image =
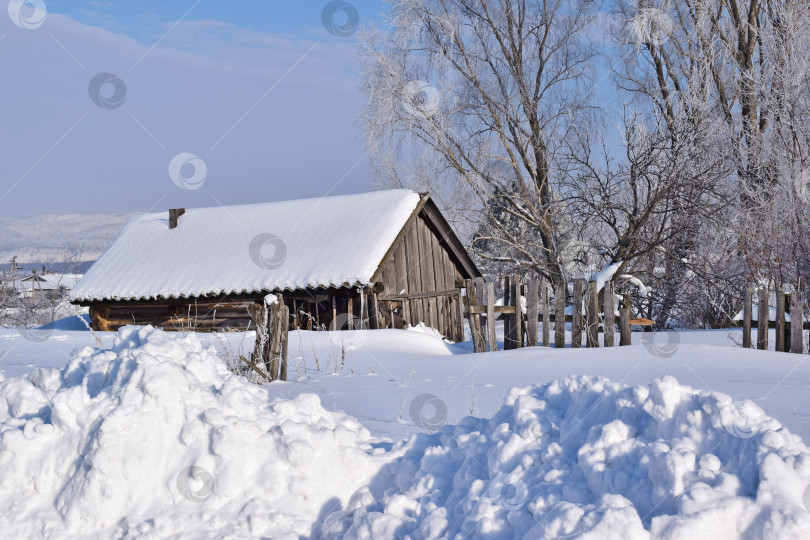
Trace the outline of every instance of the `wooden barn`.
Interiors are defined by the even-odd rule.
[[[93,329],[111,331],[128,324],[152,325],[171,330],[222,331],[253,328],[250,314],[270,294],[282,293],[290,312],[290,329],[313,329],[399,328],[424,322],[452,341],[463,341],[462,281],[482,275],[431,198],[404,189],[352,195],[269,203],[169,211],[131,218],[114,242],[71,291],[72,302],[88,307]]]

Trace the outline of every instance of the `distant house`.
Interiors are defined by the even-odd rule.
[[[21,278],[15,282],[16,291],[21,298],[54,298],[63,295],[72,289],[78,282],[82,278],[82,274],[64,273],[47,273],[41,274],[33,273],[25,277]]]
[[[168,330],[191,328],[204,331],[248,328],[250,306],[262,303],[267,294],[282,293],[291,314],[290,327],[319,329],[374,328],[398,328],[423,322],[454,342],[464,339],[460,290],[463,280],[482,275],[431,198],[406,190],[389,190],[362,194],[280,202],[171,211],[133,217],[114,242],[71,292],[72,302],[88,306],[93,329],[114,330],[126,324],[152,324]]]

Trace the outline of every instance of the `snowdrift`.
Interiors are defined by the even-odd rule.
[[[741,405],[722,395],[694,391],[669,378],[641,387],[628,387],[599,378],[580,377],[513,391],[492,419],[469,418],[432,434],[422,433],[385,451],[353,417],[325,410],[313,394],[286,401],[270,394],[284,391],[283,383],[261,388],[229,373],[213,350],[202,347],[196,335],[180,336],[149,328],[122,328],[110,350],[80,349],[63,370],[38,369],[27,378],[0,379],[0,517],[2,537],[215,537],[436,538],[440,537],[531,538],[806,538],[810,519],[801,499],[810,480],[810,455],[801,441],[750,402]]]
[[[801,500],[810,481],[810,456],[800,440],[750,402],[736,404],[727,396],[695,391],[669,377],[644,387],[628,387],[598,378],[578,377],[530,388],[512,390],[504,406],[490,421],[468,417],[460,425],[443,427],[437,434],[416,436],[398,450],[402,455],[382,470],[376,481],[388,487],[381,498],[363,489],[353,499],[348,509],[328,515],[322,527],[325,538],[473,538],[572,538],[583,539],[722,538],[808,538],[810,515]]]
[[[302,396],[291,401],[270,399],[267,390],[230,374],[212,350],[203,349],[195,335],[180,337],[150,328],[128,327],[120,331],[112,350],[81,349],[62,371],[38,369],[28,379],[14,378],[0,383],[0,509],[0,536],[9,538],[82,536],[113,537],[210,537],[223,535],[283,538],[309,534],[320,513],[338,508],[380,468],[370,455],[369,434],[355,419],[323,409],[316,395]]]

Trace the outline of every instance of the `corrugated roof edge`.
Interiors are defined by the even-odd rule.
[[[188,300],[213,296],[245,295],[279,293],[292,292],[300,290],[323,290],[362,287],[369,287],[373,285],[372,283],[365,283],[356,282],[352,284],[345,282],[341,285],[335,284],[322,285],[300,289],[285,288],[280,290],[276,289],[270,290],[263,289],[218,291],[214,291],[186,296],[180,295],[160,296],[120,297],[113,298],[83,297],[71,298],[71,304],[93,303],[145,301],[160,300]]]

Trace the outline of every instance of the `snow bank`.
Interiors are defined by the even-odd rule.
[[[371,454],[368,431],[352,418],[323,410],[316,395],[303,395],[289,401],[270,401],[267,390],[230,374],[212,349],[204,349],[195,335],[181,337],[153,329],[129,327],[120,330],[112,350],[80,349],[63,370],[38,369],[28,378],[10,378],[0,383],[0,508],[0,528],[3,537],[63,536],[118,537],[192,536],[275,537],[309,535],[319,515],[344,507],[350,496],[381,466]]]
[[[87,348],[77,351],[64,369],[38,369],[28,377],[0,378],[0,537],[43,537],[344,538],[558,538],[806,538],[810,519],[801,499],[810,482],[810,454],[800,440],[750,402],[734,403],[728,396],[694,391],[669,377],[641,387],[628,387],[599,378],[573,377],[540,386],[511,390],[503,406],[491,419],[466,418],[433,434],[420,434],[385,451],[353,417],[325,410],[315,395],[303,395],[291,400],[271,398],[290,390],[290,383],[259,387],[229,373],[212,349],[202,347],[196,335],[169,334],[149,327],[121,329],[111,350]],[[356,400],[384,400],[384,395],[365,395]]]
[[[581,539],[712,538],[806,538],[810,527],[810,516],[803,506],[802,495],[810,480],[810,456],[801,442],[750,402],[735,405],[728,396],[698,393],[669,377],[646,386],[630,388],[598,378],[580,377],[511,392],[505,405],[491,420],[467,418],[459,425],[443,427],[437,434],[416,436],[399,450],[403,455],[383,469],[376,480],[388,489],[377,499],[367,490],[360,490],[347,509],[330,514],[322,525],[325,538],[387,538],[411,536],[415,538],[577,538]]]

